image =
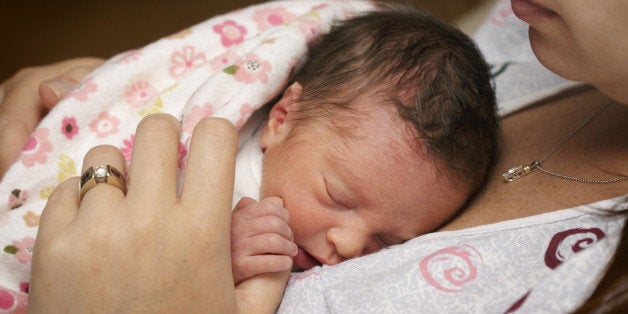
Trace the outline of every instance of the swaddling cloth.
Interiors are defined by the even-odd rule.
[[[227,118],[240,128],[255,111],[283,91],[292,73],[304,60],[309,42],[330,27],[334,20],[343,19],[360,11],[372,9],[369,1],[275,1],[254,6],[213,18],[155,42],[143,48],[123,53],[112,58],[88,76],[47,115],[33,133],[16,163],[8,170],[0,184],[0,244],[4,249],[0,254],[0,311],[24,311],[29,279],[31,255],[40,215],[48,197],[57,184],[72,176],[78,176],[83,157],[92,146],[107,144],[119,147],[128,164],[133,146],[135,129],[142,118],[153,113],[168,113],[182,119],[182,135],[179,147],[180,167],[184,167],[191,133],[197,122],[208,116]]]

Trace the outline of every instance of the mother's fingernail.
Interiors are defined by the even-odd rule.
[[[48,85],[48,86],[52,91],[58,99],[60,99],[66,95],[76,84],[69,81],[65,79],[59,78],[57,79],[53,79],[46,82],[44,84]]]

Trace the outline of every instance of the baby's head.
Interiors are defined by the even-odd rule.
[[[496,154],[497,122],[495,112],[495,101],[488,68],[472,41],[462,33],[424,12],[404,7],[356,17],[335,27],[311,46],[309,59],[271,110],[261,138],[261,145],[264,151],[261,197],[276,196],[282,198],[290,216],[290,225],[300,250],[294,261],[298,268],[307,269],[319,264],[332,264],[373,252],[434,230],[453,216],[480,187]]]

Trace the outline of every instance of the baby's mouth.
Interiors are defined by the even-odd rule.
[[[317,259],[302,248],[298,246],[298,251],[297,255],[293,259],[293,266],[292,271],[301,271],[308,270],[316,266],[323,265]]]

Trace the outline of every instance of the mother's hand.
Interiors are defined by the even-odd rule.
[[[174,117],[167,115],[153,115],[144,119],[137,129],[129,173],[128,192],[126,197],[119,188],[106,184],[96,184],[79,203],[78,178],[73,178],[61,184],[50,197],[42,215],[33,256],[31,284],[29,294],[29,309],[33,312],[125,312],[130,311],[153,312],[196,312],[200,310],[216,312],[235,312],[236,306],[230,259],[229,234],[237,135],[231,123],[222,119],[210,118],[199,123],[194,132],[180,195],[177,194],[178,149],[180,124]],[[115,147],[100,146],[93,149],[84,157],[83,171],[92,166],[108,164],[125,173],[123,157]]]
[[[0,131],[0,148],[0,179],[8,168],[15,160],[34,129],[48,110],[55,106],[59,100],[63,97],[88,73],[104,61],[98,58],[75,58],[49,65],[37,67],[32,67],[21,70],[0,85]]]

